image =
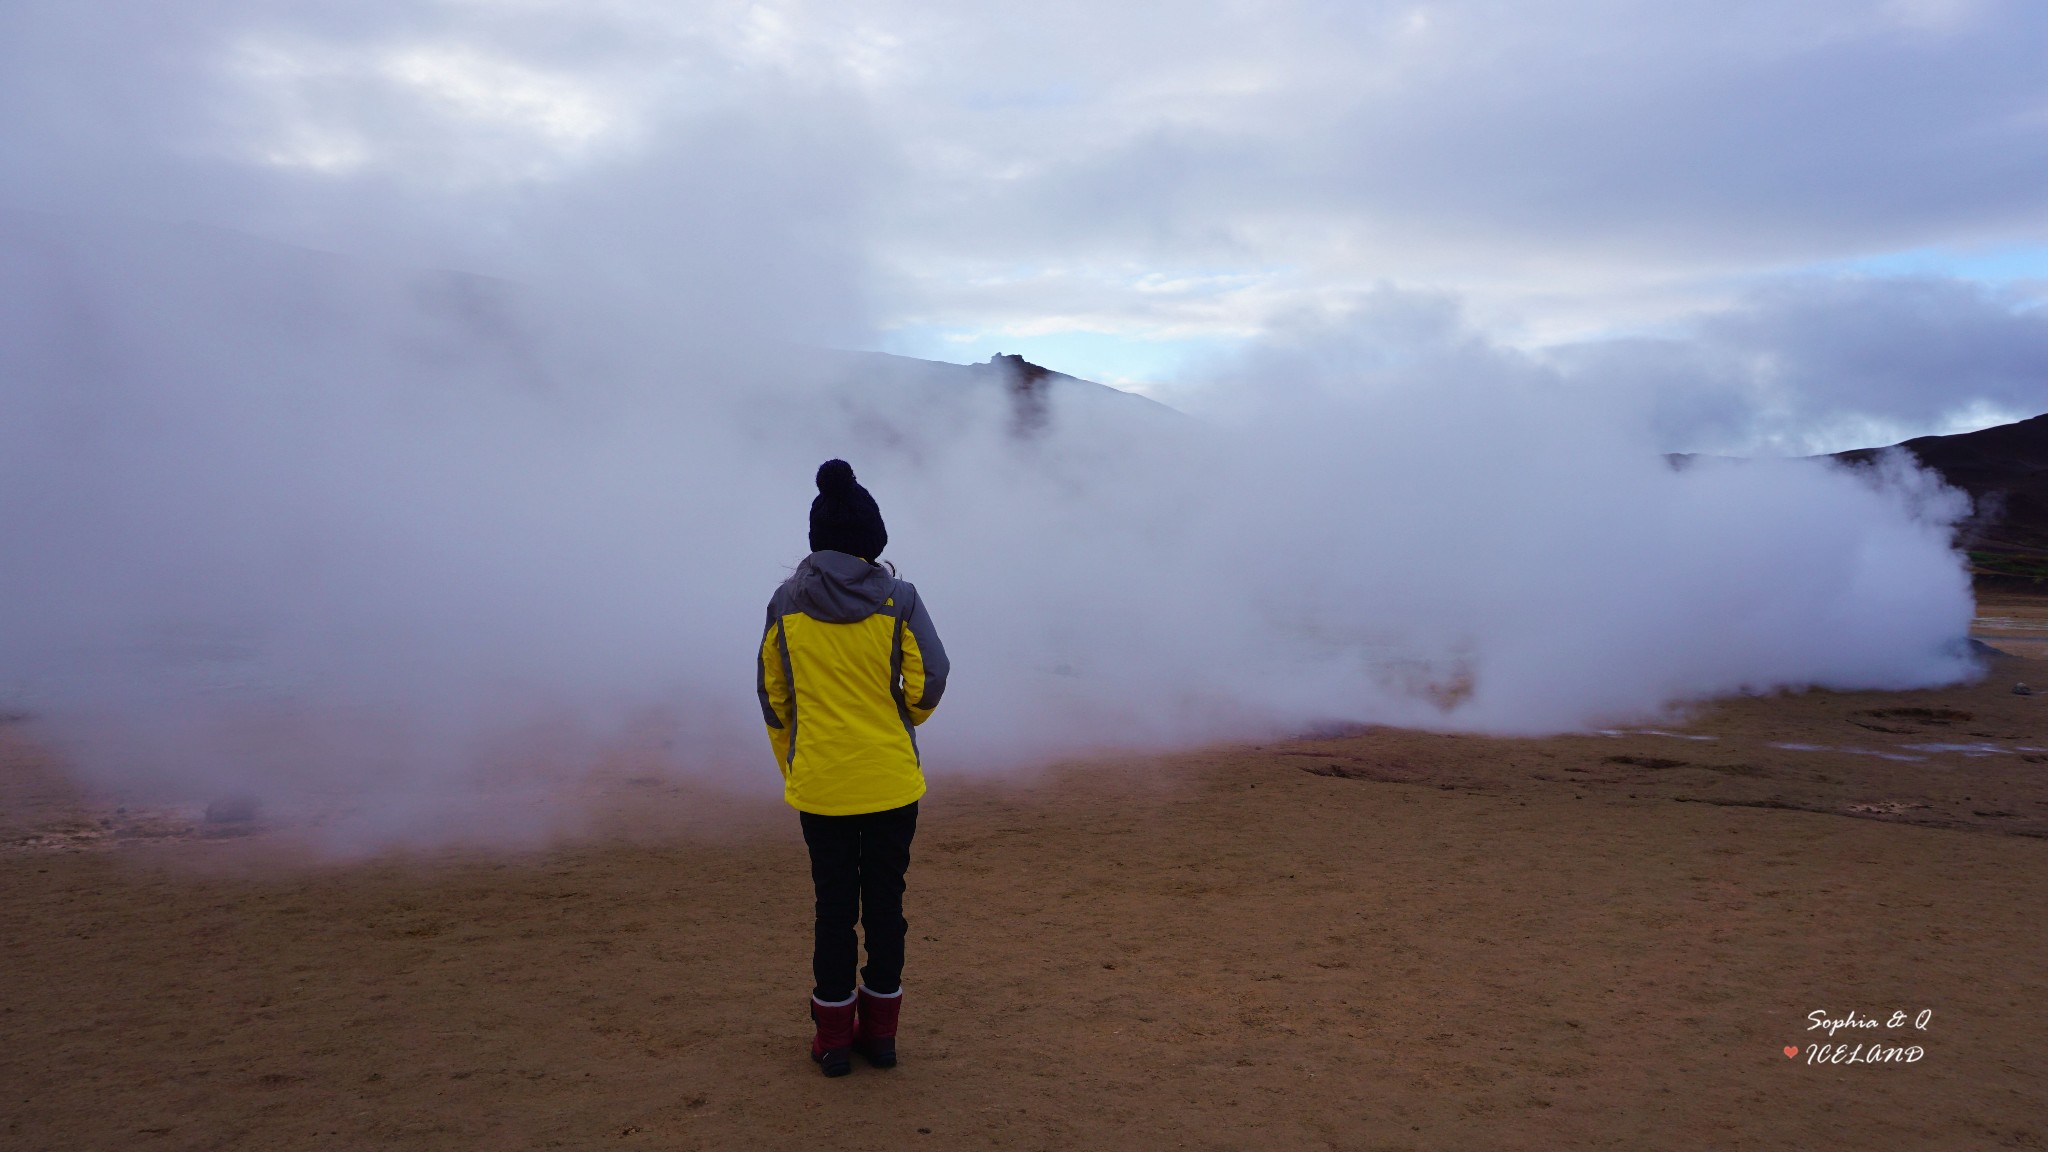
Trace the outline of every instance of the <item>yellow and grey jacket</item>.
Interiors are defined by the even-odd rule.
[[[853,815],[897,808],[918,800],[926,791],[913,729],[931,715],[945,688],[950,662],[914,586],[881,566],[837,551],[818,551],[807,557],[772,596],[757,660],[757,688],[769,737],[783,774],[787,802],[801,811],[822,815]]]

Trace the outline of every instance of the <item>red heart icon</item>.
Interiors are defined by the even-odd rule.
[[[1787,1058],[1795,1058],[1799,1050],[1797,1046],[1787,1046],[1782,1050]]]

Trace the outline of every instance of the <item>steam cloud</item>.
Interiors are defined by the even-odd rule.
[[[1047,427],[1021,439],[1004,388],[900,360],[726,343],[481,277],[390,269],[226,236],[145,229],[112,240],[53,218],[11,217],[6,235],[6,398],[0,690],[74,748],[80,769],[101,782],[371,805],[394,835],[525,771],[581,765],[610,745],[660,734],[673,769],[774,786],[749,676],[765,594],[801,553],[812,468],[830,454],[851,458],[890,519],[893,560],[924,589],[959,668],[953,693],[923,738],[939,776],[1113,745],[1157,746],[1349,721],[1536,733],[1658,713],[1673,702],[1783,685],[1908,688],[1967,676],[1968,584],[1947,537],[1961,500],[1901,463],[1877,477],[1800,461],[1665,463],[1646,432],[1510,354],[1445,329],[1409,331],[1400,364],[1373,366],[1401,312],[1298,331],[1224,373],[1264,399],[1197,420],[1129,398],[1055,389]]]
[[[1645,357],[1553,363],[1489,343],[1436,297],[1382,290],[1346,313],[1279,326],[1245,355],[1213,367],[1194,416],[1067,386],[1028,436],[995,382],[878,356],[818,350],[861,340],[887,274],[868,247],[893,154],[837,78],[815,88],[734,66],[723,96],[691,90],[687,115],[505,60],[583,51],[631,57],[634,34],[555,42],[540,15],[454,5],[416,21],[367,4],[331,20],[309,4],[263,28],[239,5],[169,7],[141,32],[70,6],[21,4],[0,19],[0,414],[0,709],[29,711],[85,778],[132,792],[353,811],[349,843],[440,837],[491,796],[567,797],[577,774],[625,747],[682,775],[767,794],[777,785],[752,694],[751,664],[767,593],[802,553],[812,470],[829,455],[850,459],[889,519],[892,560],[923,590],[957,668],[945,705],[920,738],[935,777],[1001,769],[1108,746],[1159,747],[1343,721],[1537,733],[1660,714],[1675,703],[1772,686],[1912,687],[1968,676],[1969,581],[1949,539],[1963,501],[1901,462],[1864,475],[1801,461],[1666,463],[1658,409],[1609,384]],[[288,236],[350,258],[245,235]]]

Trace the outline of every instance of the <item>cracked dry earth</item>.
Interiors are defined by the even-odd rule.
[[[1070,1149],[2040,1148],[2048,1145],[2041,1039],[2048,862],[2048,696],[2012,696],[2012,680],[2048,677],[2048,663],[1998,659],[1982,684],[1922,693],[1789,695],[1721,702],[1666,730],[1514,741],[1379,730],[1159,757],[1074,764],[1001,788],[937,775],[911,873],[912,946],[900,1068],[824,1081],[804,1057],[808,880],[793,817],[773,805],[709,800],[653,778],[595,786],[591,804],[623,814],[547,851],[308,863],[289,826],[77,795],[20,724],[0,729],[8,849],[0,853],[0,1145],[10,1149],[445,1148]],[[1926,1009],[1930,1024],[1875,1035],[1924,1052],[1913,1064],[1808,1065],[1808,1012],[1879,1019]]]

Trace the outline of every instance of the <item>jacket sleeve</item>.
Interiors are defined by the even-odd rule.
[[[950,670],[950,662],[920,595],[913,588],[909,597],[911,613],[905,623],[902,664],[904,699],[913,723],[921,725],[936,708],[944,692]]]
[[[786,775],[790,768],[795,724],[795,700],[787,662],[786,647],[781,620],[771,605],[761,644],[757,652],[757,689],[770,741],[779,764]]]

